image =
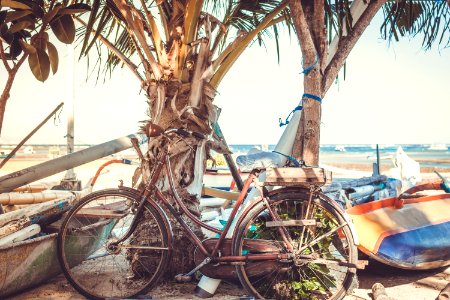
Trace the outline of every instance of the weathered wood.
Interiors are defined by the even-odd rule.
[[[37,224],[33,224],[31,225],[26,227],[9,235],[2,238],[0,238],[0,246],[5,246],[25,240],[35,235],[39,234],[40,230],[41,232],[41,227]]]
[[[266,178],[264,182],[265,185],[276,186],[285,186],[304,185],[308,185],[312,184],[317,185],[324,185],[331,182],[332,178],[331,172],[327,171],[322,168],[272,168],[266,170]]]
[[[51,234],[30,239],[7,246],[0,246],[0,299],[6,299],[12,294],[39,284],[61,273],[56,251],[56,242],[57,234],[52,232],[56,232],[59,227],[56,223],[51,231],[48,231],[49,226],[46,226],[46,232]],[[92,253],[98,250],[99,242],[98,240],[86,235],[86,232],[73,233],[74,243],[69,243],[70,251],[74,253],[79,253],[81,248],[83,253]],[[97,227],[94,230],[98,231],[98,236],[108,236],[115,223],[107,220],[96,223]],[[87,257],[82,257],[72,256],[70,265],[77,265]]]
[[[29,217],[24,217],[17,220],[14,220],[0,228],[0,238],[10,235],[30,225],[31,221]]]
[[[70,208],[70,204],[74,196],[65,199],[61,199],[35,205],[15,211],[0,215],[0,237],[2,237],[13,233],[32,224],[48,224],[57,219],[66,211]]]
[[[221,198],[229,200],[237,200],[239,193],[235,192],[231,192],[212,188],[203,186],[202,191],[202,195],[205,195],[214,197]]]

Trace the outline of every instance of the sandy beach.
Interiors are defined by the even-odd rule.
[[[426,271],[408,271],[390,268],[384,265],[371,261],[365,270],[358,270],[359,286],[352,294],[344,299],[371,299],[371,288],[374,283],[379,282],[385,286],[388,295],[393,298],[399,300],[413,299],[418,300],[429,300],[434,299],[450,280],[450,268],[444,268]],[[62,274],[34,288],[9,298],[13,300],[26,299],[50,299],[54,300],[67,299],[85,299],[72,288]],[[136,166],[119,164],[112,164],[105,169],[95,185],[94,190],[111,187],[115,187],[119,184],[119,180],[123,180],[125,185],[130,186],[132,176]],[[192,294],[196,283],[180,284],[172,282],[165,282],[149,293],[155,299],[199,299]],[[94,161],[74,169],[78,178],[82,180],[82,185],[86,184],[88,179],[92,177],[100,166],[106,162],[117,157],[109,157]],[[7,163],[0,171],[0,176],[41,163],[45,159],[32,159],[16,158]],[[226,283],[222,283],[213,299],[237,299],[247,293],[241,287]],[[356,163],[334,162],[326,161],[331,166],[349,170],[369,172],[373,169],[371,165]],[[39,181],[56,182],[63,178],[65,171],[43,179]],[[425,178],[437,178],[432,170],[422,169],[429,172],[423,174]],[[447,167],[439,170],[448,176],[450,171]],[[381,170],[387,172],[390,167],[386,165]]]

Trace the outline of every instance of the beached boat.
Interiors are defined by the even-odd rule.
[[[337,151],[342,152],[346,152],[346,150],[345,146],[341,145],[337,145],[334,150]]]
[[[45,228],[46,235],[19,242],[8,246],[0,246],[0,299],[39,284],[61,273],[61,271],[57,256],[57,233],[59,229],[59,221]],[[72,237],[72,241],[68,243],[73,249],[74,253],[81,251],[77,250],[82,247],[90,247],[91,251],[83,250],[83,253],[94,253],[99,247],[101,241],[92,239],[87,236],[85,231],[80,231],[76,238]],[[114,223],[109,220],[105,221],[98,221],[88,227],[89,231],[95,230],[97,231],[101,230],[103,236],[107,236],[112,230]],[[76,266],[88,257],[79,257],[77,261],[70,262]],[[96,236],[100,236],[97,232]]]
[[[448,148],[446,144],[431,144],[430,146],[429,144],[428,150],[437,151],[443,151],[448,150]]]
[[[422,185],[413,188],[397,198],[389,198],[352,207],[346,211],[352,220],[357,231],[359,242],[358,248],[370,257],[385,264],[398,268],[409,269],[430,269],[450,265],[450,193],[443,193],[432,195],[415,197],[408,195],[424,189]],[[425,188],[440,189],[440,183],[428,183]]]

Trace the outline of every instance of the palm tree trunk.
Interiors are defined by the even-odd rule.
[[[303,108],[298,131],[294,142],[293,151],[293,156],[304,160],[307,165],[317,165],[319,161],[320,127],[321,113],[321,102],[312,98],[322,98],[322,74],[319,61],[325,49],[324,44],[324,23],[322,22],[324,13],[323,7],[317,6],[317,2],[321,1],[309,2],[305,4],[299,1],[291,0],[290,5],[292,17],[296,31],[301,47],[304,65],[306,70],[312,67],[310,71],[305,72],[304,79],[304,95],[302,96]]]

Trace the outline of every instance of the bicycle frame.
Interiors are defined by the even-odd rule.
[[[243,188],[228,219],[224,229],[218,229],[203,222],[190,212],[177,192],[175,186],[170,160],[170,149],[166,148],[159,154],[149,182],[143,192],[137,210],[136,214],[128,231],[122,238],[114,243],[117,245],[129,238],[134,231],[143,209],[145,203],[150,201],[154,197],[164,206],[179,223],[183,228],[191,242],[196,245],[201,253],[206,257],[211,258],[212,262],[237,262],[249,260],[255,261],[260,260],[286,259],[289,256],[285,254],[253,254],[242,256],[220,256],[219,249],[223,244],[226,236],[231,226],[232,221],[235,217],[246,196],[251,184],[257,179],[257,175],[259,171],[255,170],[251,172],[244,184]],[[220,235],[211,253],[205,248],[202,242],[199,238],[191,229],[182,218],[183,213],[197,225]],[[169,202],[162,192],[157,188],[156,183],[164,168],[165,168],[168,177],[169,185],[176,202],[182,211],[177,211]],[[285,238],[288,248],[292,249],[292,244]],[[264,201],[262,190],[260,190],[261,197]],[[279,232],[285,237],[284,232]],[[273,217],[279,219],[277,215]],[[271,214],[274,213],[269,209]]]

